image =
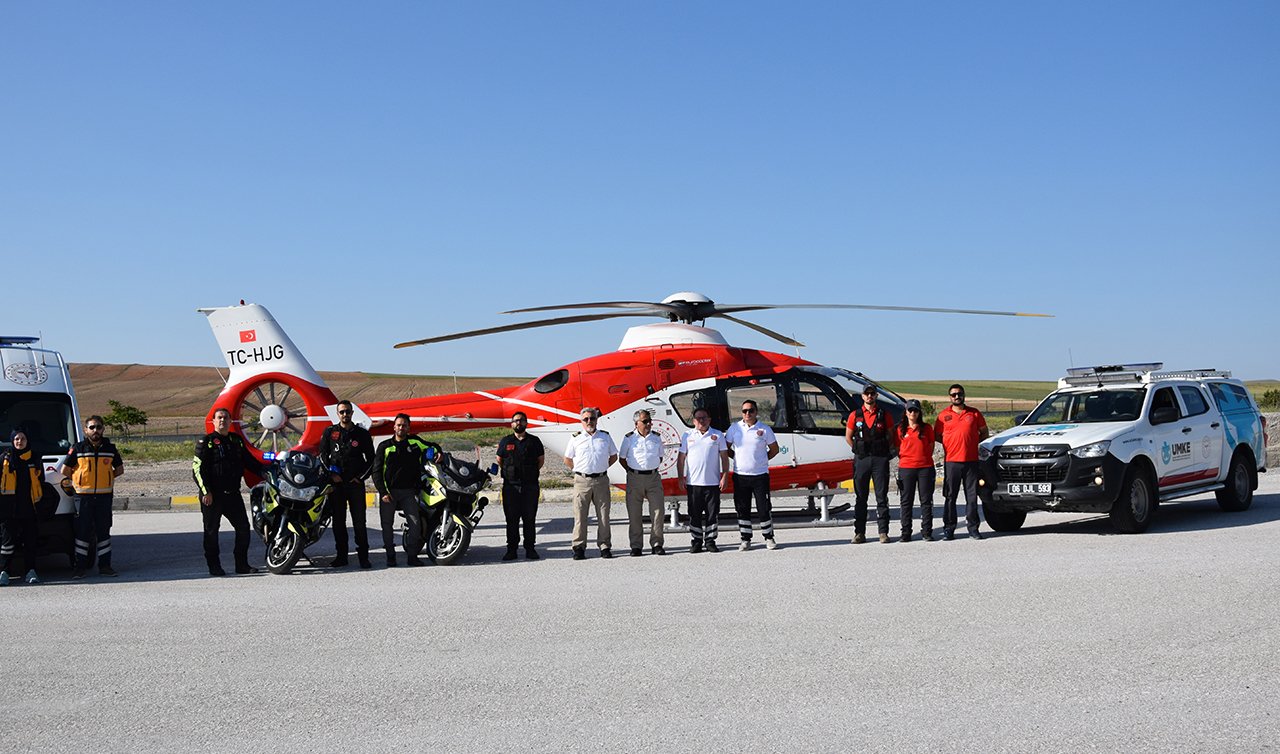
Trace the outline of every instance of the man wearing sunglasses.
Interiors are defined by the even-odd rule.
[[[948,390],[952,405],[941,411],[935,423],[935,437],[944,447],[945,455],[943,493],[943,540],[953,540],[957,521],[956,500],[963,486],[966,502],[966,520],[969,536],[974,539],[981,539],[977,492],[978,470],[978,445],[990,435],[984,416],[976,409],[965,405],[965,389],[959,384],[953,384]]]
[[[650,544],[652,554],[665,555],[664,544],[663,517],[665,501],[660,470],[663,454],[663,443],[661,437],[652,430],[652,419],[649,411],[641,409],[632,414],[636,430],[625,435],[619,452],[621,465],[627,472],[626,501],[629,523],[629,540],[632,556],[642,556],[643,536],[642,520],[644,500],[648,499],[651,522]]]
[[[597,540],[602,558],[611,558],[610,505],[610,489],[607,470],[618,458],[618,450],[608,431],[598,429],[599,408],[585,407],[580,414],[582,429],[571,437],[564,461],[574,474],[574,523],[572,539],[573,559],[582,561],[586,556],[587,522],[590,508],[594,503],[597,519]]]
[[[677,472],[682,490],[686,492],[688,504],[689,526],[691,537],[691,553],[710,552],[720,552],[716,542],[722,490],[726,485],[729,468],[727,445],[723,433],[711,427],[709,411],[702,406],[693,411],[694,428],[683,435],[677,459]]]
[[[374,449],[370,434],[366,428],[353,422],[353,403],[344,399],[337,403],[338,422],[325,430],[320,443],[320,458],[325,467],[330,469],[333,486],[329,499],[333,516],[332,525],[336,550],[336,555],[330,566],[338,569],[348,565],[348,537],[346,523],[348,508],[351,516],[360,567],[365,570],[371,568],[366,517],[366,492],[365,481],[372,471],[374,456]]]
[[[733,463],[734,502],[738,520],[740,538],[739,551],[749,551],[752,538],[751,508],[753,497],[760,520],[760,529],[767,548],[772,550],[777,548],[772,523],[768,463],[781,450],[771,427],[758,420],[758,406],[756,401],[747,399],[741,405],[742,419],[726,430],[725,437]]]
[[[100,575],[115,577],[119,574],[111,567],[111,544],[110,535],[114,480],[124,473],[123,460],[115,445],[104,436],[105,423],[102,417],[93,414],[85,424],[85,438],[74,445],[64,460],[60,470],[63,475],[70,478],[75,492],[76,513],[75,520],[75,548],[76,554],[73,578],[83,578],[92,564],[89,549],[96,539],[96,558]]]
[[[498,444],[496,457],[503,483],[501,495],[506,525],[507,551],[503,557],[504,561],[516,560],[522,528],[524,537],[526,559],[535,560],[541,558],[535,548],[536,521],[540,492],[539,474],[545,463],[545,448],[538,437],[527,432],[528,422],[526,412],[518,411],[513,414],[511,422],[512,433],[504,437]]]
[[[872,385],[867,385],[862,392],[862,405],[852,412],[847,421],[845,440],[854,453],[855,533],[852,542],[856,544],[864,543],[868,499],[871,487],[875,488],[879,540],[883,545],[889,542],[889,516],[888,498],[890,458],[896,452],[898,441],[893,419],[886,410],[878,406],[878,389]]]

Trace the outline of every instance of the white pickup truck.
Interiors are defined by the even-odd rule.
[[[1106,512],[1119,532],[1134,533],[1147,529],[1159,503],[1214,490],[1222,510],[1241,511],[1250,507],[1259,474],[1266,471],[1267,424],[1244,384],[1223,370],[1164,371],[1161,363],[1076,368],[1069,370],[1056,389],[1014,427],[985,440],[979,447],[980,489],[986,521],[996,532],[1020,529],[1028,511]]]

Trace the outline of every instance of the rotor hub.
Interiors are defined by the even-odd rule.
[[[263,408],[260,414],[259,420],[263,429],[274,432],[280,430],[287,424],[289,417],[287,411],[279,405],[272,404]]]

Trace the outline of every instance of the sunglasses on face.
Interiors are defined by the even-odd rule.
[[[910,413],[921,413],[921,409],[912,407],[905,410]]]
[[[90,425],[86,428],[90,431],[94,431],[101,430],[103,426],[97,425]]]
[[[597,421],[597,417],[584,417],[580,420],[585,423],[593,423]]]
[[[757,410],[753,408],[745,408],[741,410],[743,414],[756,414]]]
[[[964,396],[964,393],[951,393],[949,394],[951,398],[960,398]]]
[[[650,419],[642,419],[637,421],[639,422],[637,423],[649,425],[647,424],[652,424],[652,420]]]
[[[339,410],[337,415],[351,415],[353,412],[350,410]]]

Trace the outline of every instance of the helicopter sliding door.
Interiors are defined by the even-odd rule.
[[[781,425],[781,433],[785,431],[795,464],[822,463],[851,456],[844,440],[845,424],[850,411],[846,392],[827,376],[804,370],[793,370],[786,374],[786,379],[781,386],[785,389],[787,409],[786,422]]]

